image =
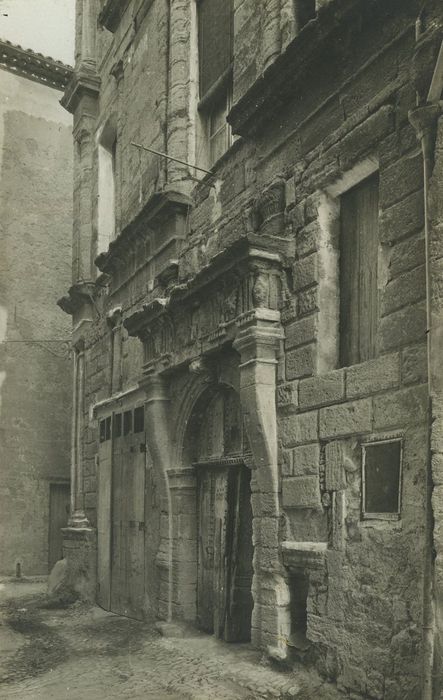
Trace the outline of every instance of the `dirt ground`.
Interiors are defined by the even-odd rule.
[[[2,581],[0,585],[0,699],[5,700],[109,700],[114,698],[156,700],[253,700],[263,698],[297,698],[301,700],[334,700],[340,697],[332,686],[322,682],[315,673],[301,667],[292,671],[277,670],[261,658],[261,654],[247,645],[228,645],[195,631],[183,636],[161,637],[154,625],[120,617],[95,607],[79,603],[66,607],[55,607],[45,595],[45,583],[41,581],[13,582]]]

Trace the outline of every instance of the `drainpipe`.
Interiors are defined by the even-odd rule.
[[[426,542],[423,583],[423,624],[422,637],[423,661],[422,700],[432,700],[433,696],[435,633],[434,579],[432,490],[433,486],[431,453],[432,409],[432,329],[430,243],[429,184],[433,168],[435,140],[435,129],[440,109],[439,101],[443,88],[443,43],[442,41],[426,103],[410,111],[409,119],[421,143],[423,158],[424,190],[424,225],[425,247],[426,311],[427,357],[429,434],[428,445],[428,456],[426,478],[426,509],[425,516]]]
[[[171,49],[171,17],[172,11],[171,6],[172,0],[166,0],[166,39],[165,62],[165,103],[164,126],[164,141],[163,150],[166,155],[168,152],[168,121],[169,117],[170,85],[170,71]],[[167,186],[168,180],[168,162],[167,158],[163,158],[163,174],[164,180],[163,185],[163,189]]]

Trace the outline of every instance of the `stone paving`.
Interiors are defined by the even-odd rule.
[[[308,700],[333,700],[340,697],[332,686],[322,682],[317,675],[303,668],[285,672],[277,670],[262,661],[260,653],[245,645],[228,645],[197,632],[174,637],[161,637],[153,624],[143,623],[108,613],[97,607],[77,603],[64,609],[51,606],[41,589],[38,593],[36,584],[16,584],[14,588],[0,583],[0,699],[5,700],[106,700],[116,698],[159,700],[245,700],[279,698],[283,699],[296,698]]]

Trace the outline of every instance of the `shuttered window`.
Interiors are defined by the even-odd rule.
[[[353,365],[376,357],[376,336],[378,321],[378,295],[377,278],[378,256],[378,203],[379,181],[377,172],[341,196],[340,284],[340,366]]]
[[[208,92],[229,69],[232,61],[233,33],[233,0],[198,0],[198,31],[200,98],[204,97]]]

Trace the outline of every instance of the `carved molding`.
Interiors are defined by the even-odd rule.
[[[101,80],[95,70],[95,65],[83,63],[73,72],[72,77],[67,85],[63,96],[59,103],[69,112],[73,114],[77,108],[81,100],[84,96],[88,96],[98,100],[100,90]]]
[[[67,295],[61,298],[57,301],[57,305],[66,313],[70,315],[74,315],[86,305],[91,305],[96,288],[94,282],[81,282],[71,286]]]
[[[211,263],[186,282],[171,286],[168,296],[156,298],[124,320],[124,324],[130,335],[139,337],[144,344],[145,372],[151,372],[154,366],[159,372],[185,362],[189,363],[201,355],[216,350],[236,337],[241,330],[261,317],[273,322],[280,319],[279,309],[281,297],[283,268],[287,261],[285,256],[267,248],[263,237],[245,237],[212,259]],[[262,246],[255,245],[256,240],[260,240]]]

